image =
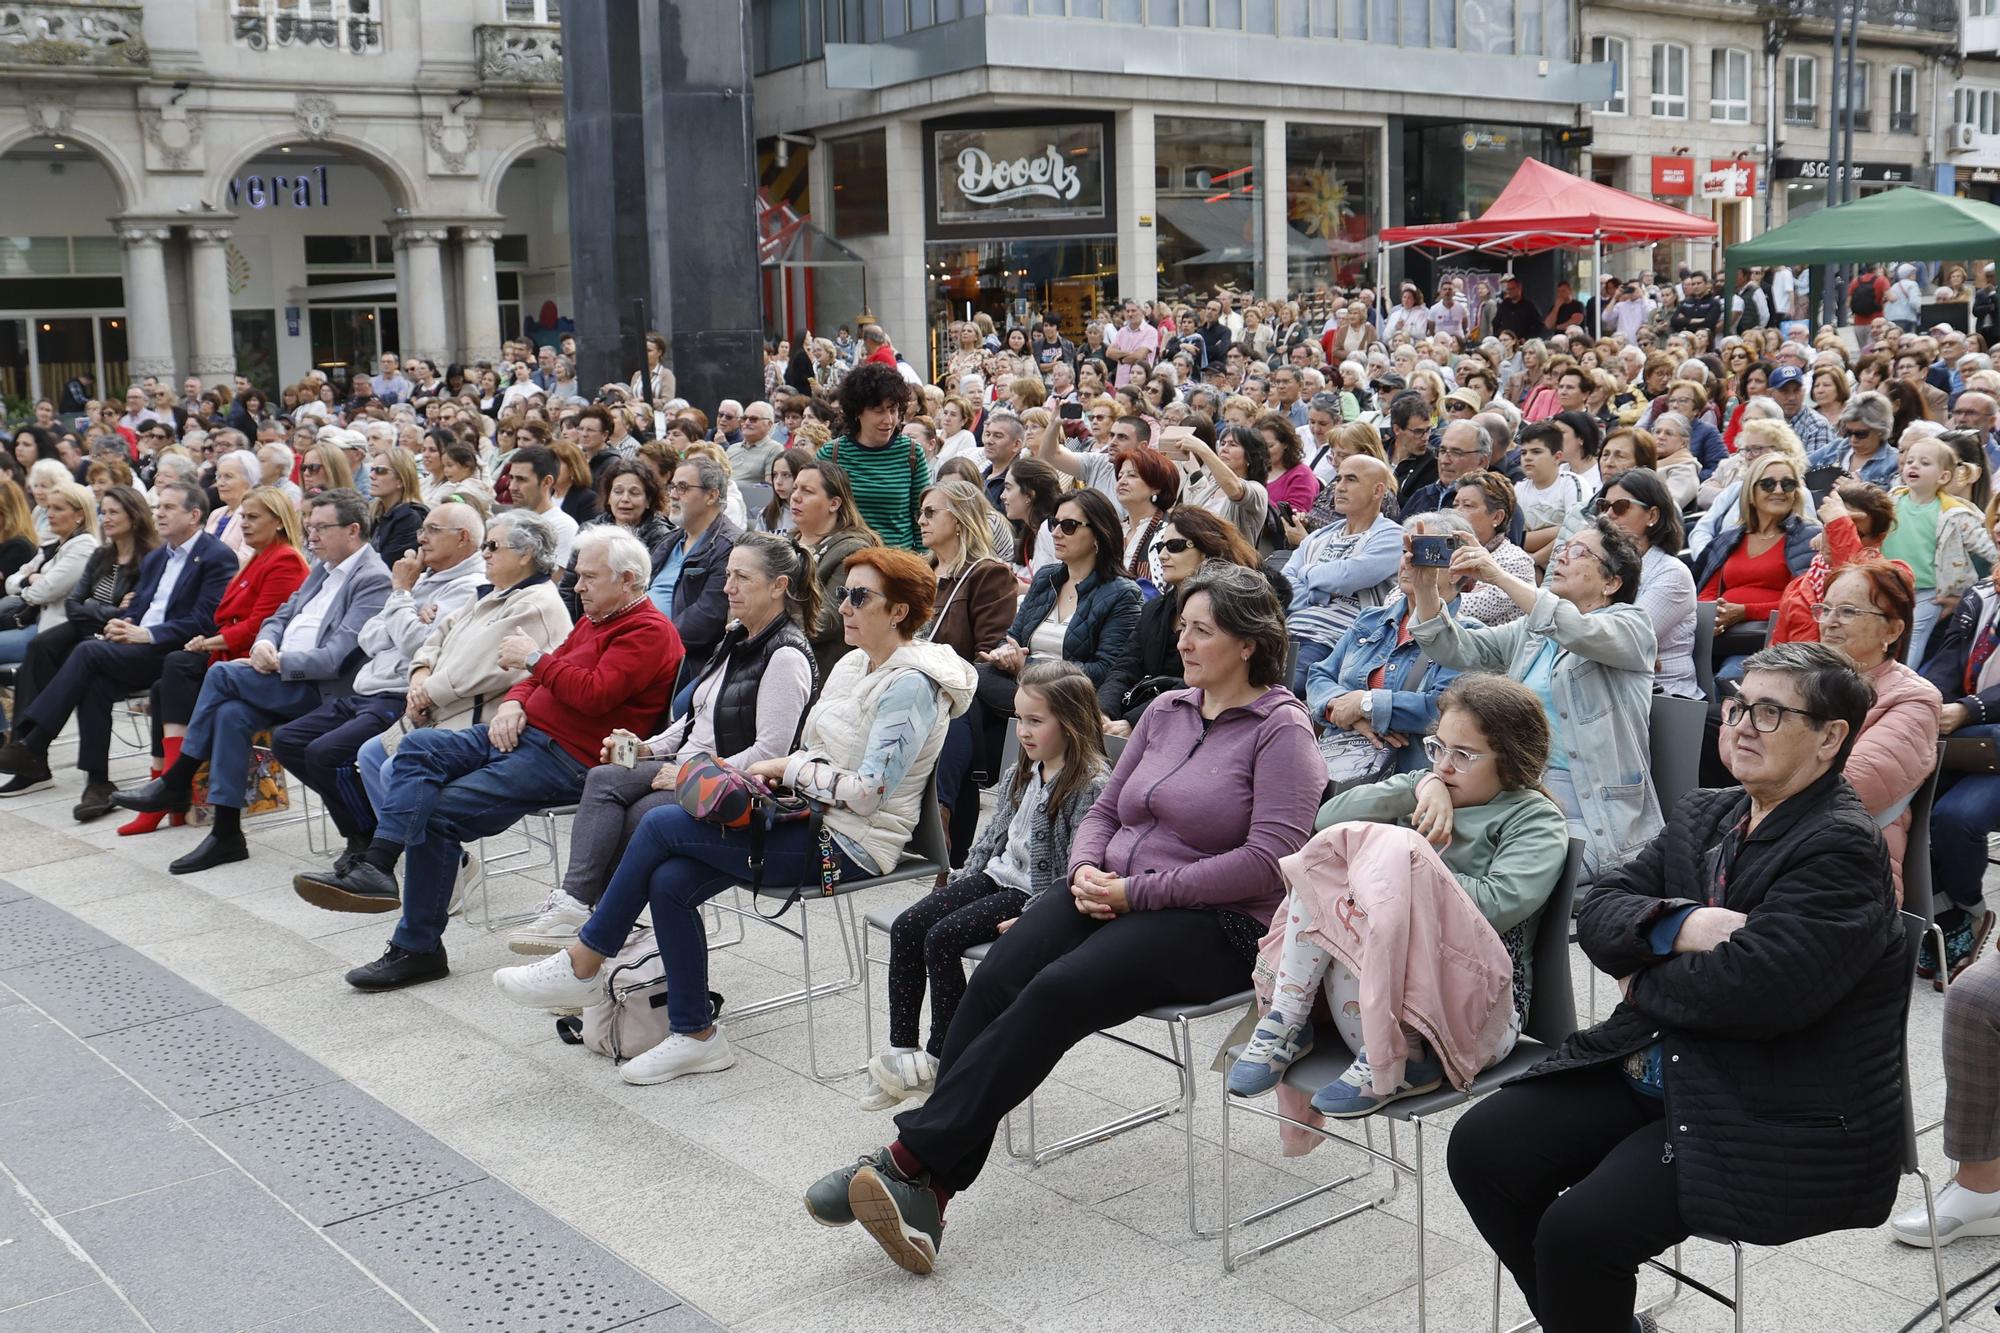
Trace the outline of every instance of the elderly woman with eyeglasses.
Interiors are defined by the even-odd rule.
[[[1641,553],[1624,531],[1600,518],[1556,550],[1543,588],[1506,573],[1483,546],[1457,546],[1449,570],[1501,588],[1522,611],[1522,617],[1502,626],[1469,631],[1445,611],[1435,588],[1419,583],[1412,592],[1412,635],[1431,659],[1464,671],[1501,671],[1533,689],[1543,702],[1553,737],[1543,785],[1567,815],[1572,835],[1585,841],[1583,882],[1592,882],[1636,853],[1662,826],[1651,771],[1649,716],[1658,642],[1651,618],[1636,602],[1642,567]]]

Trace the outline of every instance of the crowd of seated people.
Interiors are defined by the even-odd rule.
[[[151,421],[127,461],[106,444],[95,480],[30,434],[0,475],[1,663],[17,663],[0,798],[52,786],[51,746],[75,719],[82,821],[125,807],[138,834],[208,805],[204,835],[167,864],[180,875],[262,856],[243,812],[255,744],[326,803],[339,855],[292,878],[313,906],[396,917],[383,957],[346,974],[355,990],[389,990],[446,976],[449,917],[480,869],[473,848],[536,810],[577,807],[562,881],[507,943],[535,960],[495,975],[509,1000],[563,1010],[602,1001],[605,968],[645,917],[667,973],[668,1038],[618,1067],[633,1084],[728,1070],[736,1061],[709,995],[701,905],[734,884],[833,886],[894,871],[934,788],[953,862],[891,931],[888,1046],[872,1054],[869,1107],[902,1107],[893,1143],[808,1188],[813,1218],[862,1224],[906,1268],[936,1264],[946,1203],[977,1181],[998,1123],[1085,1036],[1159,1004],[1261,990],[1264,1018],[1226,1083],[1259,1096],[1316,1040],[1347,1047],[1348,1071],[1294,1110],[1349,1118],[1487,1068],[1518,1040],[1534,984],[1526,947],[1574,841],[1580,845],[1584,951],[1618,979],[1626,1002],[1537,1077],[1471,1113],[1451,1165],[1476,1221],[1549,1328],[1614,1327],[1635,1264],[1695,1230],[1784,1240],[1812,1221],[1705,1174],[1696,1188],[1656,1151],[1662,1131],[1683,1160],[1736,1163],[1742,1068],[1718,1017],[1754,1005],[1753,1041],[1796,1072],[1842,1037],[1881,1059],[1880,997],[1916,814],[1942,739],[1989,743],[2000,715],[1990,477],[1998,374],[1968,362],[1948,432],[1914,378],[1867,388],[1834,346],[1766,348],[1673,329],[1645,348],[1569,335],[1465,344],[1399,323],[1379,358],[1366,320],[1332,364],[1291,362],[1282,383],[1241,346],[1211,364],[1203,329],[1146,350],[1144,311],[1060,376],[984,359],[929,403],[888,354],[728,412],[541,403],[522,378],[453,412],[216,425],[200,441]],[[1980,885],[2000,778],[1948,764],[1930,819],[1943,953],[1920,961],[1938,986],[1977,976],[1994,923]],[[1484,989],[1440,1029],[1398,960],[1362,956],[1326,926],[1355,859],[1396,869],[1366,882],[1464,943]],[[809,799],[820,815],[751,837],[690,814],[677,778],[706,761]],[[1711,792],[1663,791],[1653,771],[1655,694],[1701,700],[1709,674]],[[1856,1226],[1886,1215],[1877,1089],[1838,1089],[1856,1138],[1829,1162]],[[2000,1224],[2000,1153],[1959,1120],[1958,1234]],[[119,789],[107,769],[112,712],[141,694],[154,731],[151,780]],[[1715,1123],[1662,1129],[1664,1080],[1722,1089]],[[1511,1140],[1561,1146],[1478,1179],[1468,1168]],[[1778,1099],[1816,1115],[1826,1078],[1796,1074]],[[993,946],[968,982],[959,955]]]

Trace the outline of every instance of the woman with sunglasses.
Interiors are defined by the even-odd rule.
[[[1164,578],[1159,596],[1144,603],[1132,634],[1111,673],[1099,691],[1106,733],[1128,737],[1151,702],[1167,690],[1184,688],[1183,665],[1179,650],[1179,589],[1201,571],[1218,561],[1262,572],[1284,604],[1290,604],[1291,587],[1283,576],[1264,567],[1256,551],[1233,526],[1205,510],[1181,504],[1168,513],[1152,551]]]
[[[1735,525],[1724,530],[1696,558],[1693,574],[1700,600],[1715,602],[1717,636],[1742,624],[1767,620],[1776,610],[1790,581],[1807,570],[1814,556],[1813,541],[1821,529],[1811,518],[1810,500],[1797,462],[1788,454],[1776,451],[1760,455],[1745,466]],[[1745,643],[1718,665],[1717,674],[1733,676],[1740,670],[1740,660],[1757,645]]]
[[[1226,1080],[1230,1095],[1257,1096],[1277,1086],[1288,1067],[1322,1039],[1343,1044],[1355,1057],[1345,1073],[1310,1096],[1310,1112],[1342,1119],[1362,1118],[1390,1103],[1469,1077],[1511,1052],[1529,1008],[1533,983],[1531,948],[1535,923],[1562,876],[1570,835],[1562,812],[1540,787],[1551,744],[1548,722],[1535,691],[1499,676],[1475,674],[1457,678],[1438,701],[1437,734],[1420,738],[1431,767],[1336,793],[1318,812],[1319,834],[1301,855],[1286,897],[1260,947],[1257,987],[1265,1011]],[[1366,895],[1395,893],[1428,913],[1442,946],[1489,966],[1477,983],[1468,967],[1451,971],[1419,958],[1406,973],[1386,954],[1381,969],[1366,966],[1367,946],[1342,945],[1345,962],[1331,951],[1340,914]],[[1303,1094],[1281,1093],[1281,1108],[1289,1117],[1310,1121]],[[1424,1012],[1438,1041],[1428,1040],[1410,1022],[1426,991],[1434,997]],[[1332,1016],[1332,1031],[1315,1032],[1311,1015],[1323,993]],[[1349,868],[1351,856],[1382,872],[1362,888]],[[1428,581],[1440,571],[1416,571]]]
[[[1654,688],[1657,693],[1692,699],[1702,698],[1692,658],[1697,600],[1692,577],[1680,556],[1685,537],[1678,509],[1657,471],[1637,466],[1625,470],[1600,494],[1599,513],[1631,538],[1643,556],[1637,603],[1651,617],[1658,645]]]
[[[790,507],[796,538],[812,557],[822,591],[817,622],[807,628],[814,647],[819,677],[824,681],[839,658],[849,650],[831,591],[848,559],[863,548],[881,545],[881,539],[861,514],[846,470],[831,461],[809,458],[801,460],[794,478]]]
[[[1007,636],[994,648],[979,655],[978,690],[972,716],[974,738],[980,744],[986,773],[997,775],[1005,721],[1012,714],[1015,685],[1019,670],[1031,660],[1062,659],[1081,667],[1101,692],[1127,647],[1143,599],[1138,586],[1120,570],[1121,537],[1115,511],[1099,491],[1087,490],[1070,494],[1058,507],[1051,525],[1057,562],[1040,569],[1024,595]]]
[[[1464,671],[1502,672],[1531,688],[1541,699],[1551,728],[1551,750],[1542,784],[1568,817],[1571,834],[1585,842],[1582,881],[1590,884],[1637,853],[1663,824],[1651,776],[1650,701],[1658,653],[1651,617],[1636,602],[1643,557],[1624,531],[1601,518],[1556,549],[1542,588],[1504,572],[1482,546],[1462,545],[1455,549],[1449,571],[1502,588],[1523,612],[1521,618],[1499,627],[1469,630],[1444,612],[1436,590],[1419,582],[1412,593],[1412,635],[1430,659]]]
[[[414,459],[407,451],[397,447],[383,447],[370,453],[366,465],[368,494],[372,497],[370,539],[376,553],[391,566],[408,551],[416,548],[418,531],[429,508],[421,501],[421,483]]]

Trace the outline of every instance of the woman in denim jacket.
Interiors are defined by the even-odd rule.
[[[1643,561],[1630,537],[1601,518],[1555,551],[1543,589],[1501,572],[1483,546],[1460,546],[1449,570],[1455,576],[1472,575],[1507,592],[1525,612],[1521,618],[1498,627],[1470,631],[1443,614],[1435,591],[1418,583],[1411,600],[1417,620],[1410,629],[1428,657],[1463,670],[1502,671],[1540,694],[1551,725],[1552,744],[1543,786],[1564,810],[1573,835],[1585,841],[1582,882],[1591,883],[1641,850],[1664,824],[1650,773],[1650,699],[1657,645],[1650,615],[1634,603]]]
[[[1418,740],[1437,726],[1439,697],[1460,672],[1425,655],[1406,629],[1417,618],[1411,611],[1415,582],[1424,580],[1438,598],[1450,597],[1444,609],[1468,629],[1481,628],[1480,621],[1461,613],[1460,597],[1475,581],[1451,579],[1446,571],[1414,567],[1406,551],[1397,574],[1398,591],[1383,606],[1365,609],[1327,657],[1312,666],[1306,677],[1306,700],[1332,784],[1339,790],[1428,767]],[[1406,534],[1444,535],[1456,543],[1476,541],[1468,522],[1451,510],[1415,515],[1402,523]]]

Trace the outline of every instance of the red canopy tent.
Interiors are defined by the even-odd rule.
[[[1489,209],[1480,218],[1456,223],[1384,228],[1379,237],[1383,252],[1411,246],[1442,254],[1477,250],[1513,256],[1589,246],[1593,255],[1593,275],[1600,271],[1602,249],[1716,236],[1716,222],[1583,179],[1532,158],[1525,160]]]

